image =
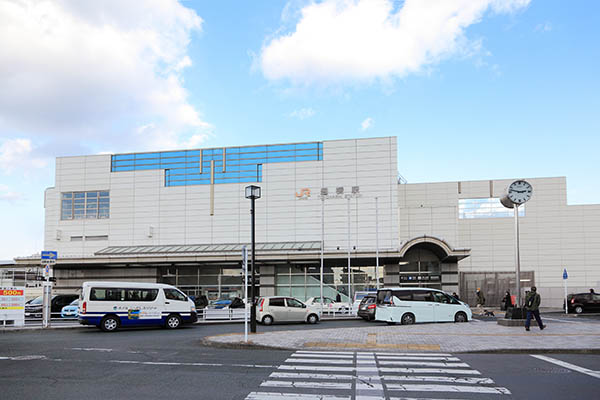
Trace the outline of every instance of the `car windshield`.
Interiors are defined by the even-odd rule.
[[[43,298],[41,297],[37,297],[29,302],[28,304],[33,305],[39,305],[43,303]]]
[[[72,301],[69,305],[71,306],[78,305],[79,299],[76,299]]]

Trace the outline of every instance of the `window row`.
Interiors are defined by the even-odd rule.
[[[87,192],[63,192],[61,195],[61,220],[82,219],[104,219],[109,218],[110,210],[110,197],[108,191],[91,191]]]
[[[501,218],[514,217],[514,209],[508,209],[502,205],[499,198],[474,198],[472,199],[459,199],[458,209],[459,219],[497,218]],[[523,204],[519,208],[519,216],[525,216],[525,209]]]

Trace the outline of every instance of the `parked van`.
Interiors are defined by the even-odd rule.
[[[175,287],[168,284],[120,282],[84,282],[80,299],[78,320],[81,325],[94,325],[107,332],[116,330],[121,327],[144,326],[158,325],[173,329],[180,327],[184,323],[191,323],[197,320],[196,310],[193,301]]]
[[[440,290],[428,288],[405,288],[382,288],[377,291],[377,303],[375,315],[375,320],[384,321],[390,324],[400,323],[405,325],[409,325],[418,322],[466,322],[472,319],[472,313],[469,307],[466,303],[462,302]]]

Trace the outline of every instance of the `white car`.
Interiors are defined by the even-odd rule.
[[[309,306],[297,299],[289,297],[279,296],[259,298],[257,305],[256,320],[265,325],[270,325],[276,322],[306,322],[312,324],[318,323],[321,317],[320,311],[320,307],[314,306]]]
[[[469,322],[472,318],[472,311],[466,303],[460,301],[438,289],[426,288],[418,288],[397,287],[379,289],[377,294],[375,320],[387,322],[389,324],[399,323],[406,325],[423,322]]]
[[[343,302],[337,302],[332,299],[328,297],[324,297],[323,306],[323,312],[333,313],[331,312],[346,314],[351,310],[349,303]],[[310,297],[305,303],[308,305],[317,307],[320,309],[320,301],[321,297]]]

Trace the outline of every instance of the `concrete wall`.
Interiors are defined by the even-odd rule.
[[[521,236],[521,270],[534,272],[536,284],[546,306],[561,306],[563,291],[562,272],[565,267],[569,273],[569,285],[573,292],[600,286],[600,205],[566,205],[566,178],[553,178],[535,178],[527,179],[534,187],[533,197],[525,206],[525,216],[520,218]],[[471,248],[471,256],[459,263],[459,270],[463,272],[494,271],[514,271],[514,218],[458,219],[458,199],[502,197],[504,190],[514,179],[504,180],[431,183],[398,185],[400,232],[400,241],[404,242],[416,236],[427,234],[444,239],[453,246]]]

